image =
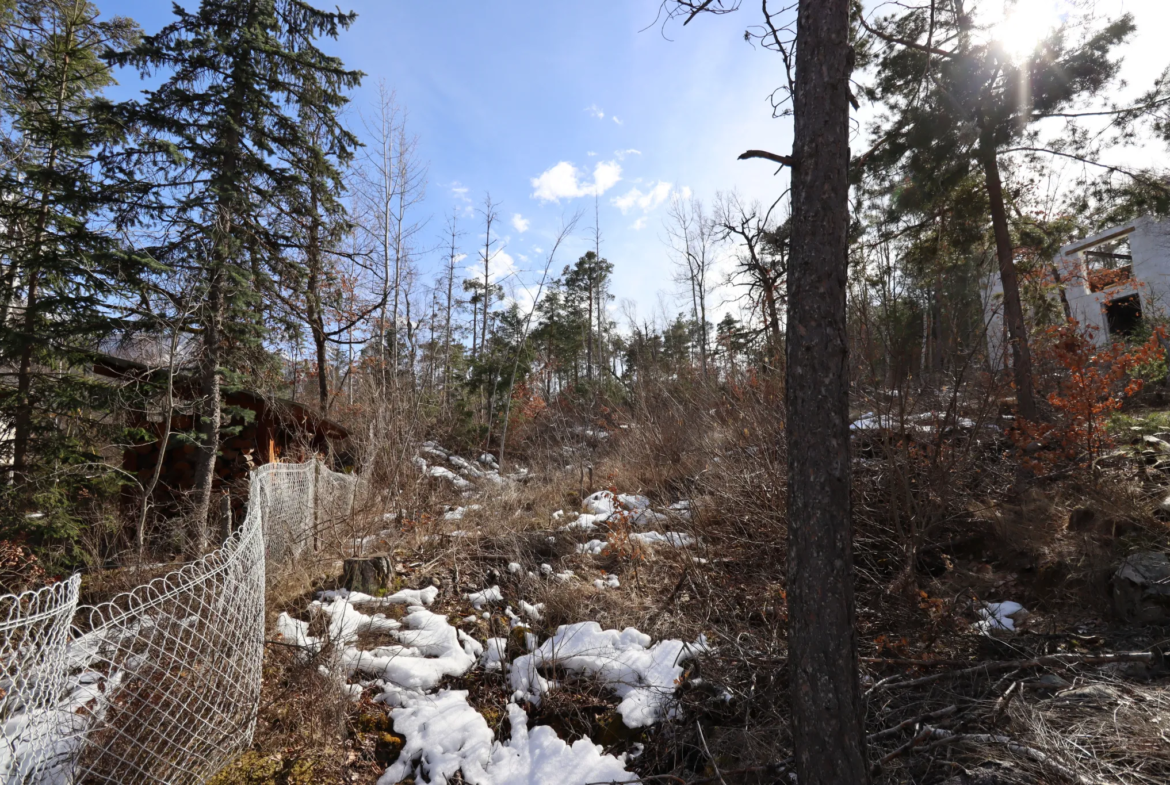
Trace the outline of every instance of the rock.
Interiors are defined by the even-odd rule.
[[[1156,436],[1147,436],[1142,437],[1142,442],[1145,447],[1164,454],[1170,454],[1170,442]]]
[[[376,596],[391,589],[394,576],[393,561],[385,554],[344,559],[342,583],[348,590]]]
[[[1170,560],[1165,553],[1147,551],[1132,554],[1123,561],[1112,579],[1114,606],[1119,616],[1127,622],[1150,623],[1159,623],[1170,620]]]
[[[1073,686],[1067,680],[1056,674],[1049,673],[1041,677],[1034,682],[1034,686],[1041,689],[1054,690],[1062,690]]]

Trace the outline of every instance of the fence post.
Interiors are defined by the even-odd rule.
[[[319,552],[319,521],[318,500],[321,462],[315,455],[313,459],[314,465],[312,491],[312,526],[313,548],[314,555]]]

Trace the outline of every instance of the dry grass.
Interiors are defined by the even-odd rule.
[[[599,420],[557,413],[557,427],[532,428],[513,460],[530,465],[533,478],[464,499],[439,481],[398,479],[395,492],[353,522],[348,541],[390,529],[373,547],[393,552],[403,586],[440,586],[434,609],[477,639],[509,636],[509,622],[496,607],[487,620],[473,612],[464,594],[499,584],[506,604],[544,603],[543,619],[525,625],[542,639],[563,624],[593,619],[606,628],[635,627],[657,638],[709,639],[713,650],[692,664],[679,688],[680,714],[645,734],[615,734],[612,695],[572,679],[532,714],[533,723],[552,724],[566,740],[589,737],[616,753],[642,742],[646,751],[630,765],[643,776],[668,774],[693,784],[773,782],[786,779],[791,748],[786,660],[785,461],[779,401],[766,387],[715,390],[680,386],[648,391],[608,440],[574,444],[571,429]],[[866,689],[891,679],[866,697],[871,761],[884,761],[875,781],[894,783],[993,782],[1156,782],[1170,779],[1170,688],[1159,660],[1145,672],[1093,665],[1025,667],[961,676],[962,667],[1042,655],[1155,649],[1169,638],[1167,631],[1118,629],[1111,621],[1106,579],[1121,557],[1132,550],[1170,548],[1168,529],[1154,514],[1154,506],[1170,489],[1170,475],[1152,471],[1138,458],[1093,477],[1074,472],[1042,483],[1019,476],[1000,438],[956,434],[932,441],[936,451],[919,450],[925,439],[857,438],[854,508],[859,633]],[[613,549],[600,557],[577,552],[577,544],[611,533],[564,531],[554,512],[578,510],[584,494],[604,488],[650,496],[657,509],[681,499],[692,500],[691,520],[673,519],[663,528],[695,535],[699,544],[688,548]],[[258,752],[330,744],[350,761],[337,771],[382,765],[369,741],[388,731],[360,732],[381,709],[348,706],[340,719],[307,681],[305,704],[257,735]],[[466,690],[500,738],[506,738],[509,690],[500,675],[476,671],[447,685]],[[1011,638],[994,638],[972,628],[979,601],[1018,600],[1034,613],[1022,632]],[[302,611],[312,590],[328,584],[341,549],[332,559],[285,582],[269,608]],[[1105,706],[1063,704],[1039,680],[1056,675],[1076,685],[1107,684],[1119,697]],[[985,417],[994,397],[974,395],[955,411]],[[265,692],[286,701],[302,692],[293,676],[277,676],[290,687]],[[594,589],[595,577],[617,574],[621,589]],[[542,564],[577,577],[564,583],[541,574]],[[448,505],[468,508],[458,521],[441,516]],[[946,674],[928,684],[897,686],[933,674]],[[302,721],[309,730],[304,737],[288,737]],[[282,651],[269,651],[273,667],[280,669]],[[312,765],[334,772],[331,758]]]

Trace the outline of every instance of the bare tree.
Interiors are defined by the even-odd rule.
[[[382,267],[383,305],[380,316],[379,348],[383,388],[387,387],[390,371],[398,367],[399,347],[398,333],[400,310],[403,306],[402,282],[408,271],[413,257],[413,241],[424,225],[411,221],[412,209],[424,199],[427,171],[417,158],[417,138],[408,134],[406,113],[397,103],[394,93],[382,82],[379,86],[373,117],[363,119],[370,142],[366,148],[361,174],[363,200],[366,206],[364,228],[375,242]]]
[[[457,227],[458,211],[454,209],[448,223],[450,245],[446,268],[444,272],[445,283],[444,326],[444,333],[443,400],[445,406],[450,407],[452,327],[452,319],[454,304],[454,292],[455,266],[464,256],[457,253],[457,245],[460,234]]]
[[[667,235],[667,241],[679,271],[676,279],[685,289],[691,300],[692,317],[696,326],[701,369],[705,378],[708,374],[708,357],[707,304],[714,283],[712,275],[718,242],[717,226],[707,214],[701,201],[697,197],[685,198],[676,194],[671,199],[665,224]]]
[[[501,473],[504,469],[507,439],[514,386],[520,362],[528,341],[532,319],[537,310],[542,295],[549,276],[549,272],[559,248],[571,233],[579,219],[579,215],[562,225],[548,253],[543,271],[531,307],[526,315],[522,332],[513,363],[506,398],[505,411],[500,443],[499,466]]]
[[[493,239],[492,234],[493,225],[498,221],[498,203],[493,201],[490,193],[485,195],[483,204],[479,211],[483,218],[485,223],[484,247],[480,254],[483,270],[483,276],[481,284],[482,304],[482,326],[480,343],[481,351],[486,352],[492,296],[495,288],[491,280],[491,261],[504,249],[495,247],[498,243],[498,239]]]
[[[736,265],[729,275],[729,283],[746,286],[748,298],[763,316],[765,340],[768,350],[768,363],[774,367],[779,365],[783,342],[780,313],[785,299],[781,288],[786,279],[788,267],[788,243],[792,224],[787,221],[777,226],[773,216],[783,196],[765,210],[758,201],[746,206],[737,192],[716,194],[715,219],[720,240],[736,242]]]

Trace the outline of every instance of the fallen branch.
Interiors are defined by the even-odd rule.
[[[1056,760],[1050,755],[1040,750],[1021,744],[1007,736],[987,734],[959,734],[943,729],[929,729],[936,741],[922,748],[923,752],[948,744],[966,742],[977,744],[1002,744],[1013,753],[1027,757],[1054,770],[1062,776],[1083,785],[1099,785],[1098,781],[1075,771]]]
[[[885,680],[875,685],[869,692],[876,691],[880,688],[888,689],[918,686],[948,678],[1007,670],[1040,667],[1066,667],[1076,665],[1093,665],[1126,662],[1153,662],[1154,654],[1150,652],[1130,652],[1101,655],[1050,655],[1029,659],[1009,661],[989,662],[961,670],[941,673],[900,682],[892,682]]]
[[[958,710],[958,706],[956,704],[906,720],[894,726],[868,735],[867,742],[873,742],[896,735],[907,728],[914,727],[929,720],[937,720],[949,716]]]

